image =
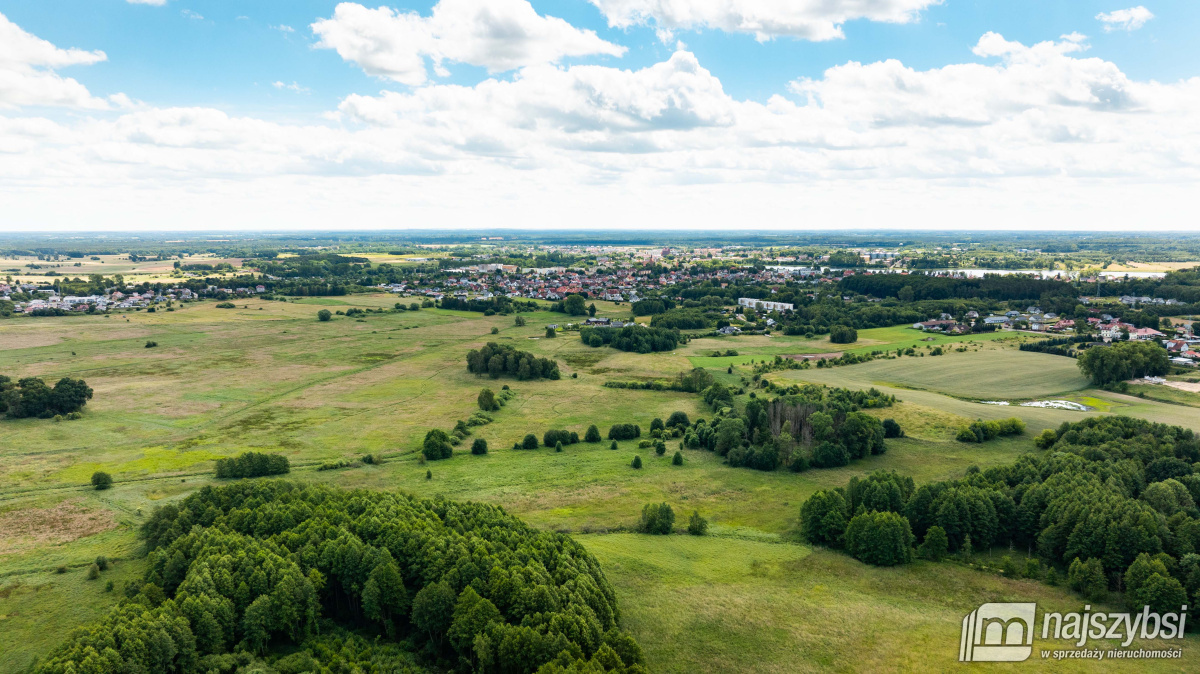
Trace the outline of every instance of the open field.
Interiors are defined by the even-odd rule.
[[[1121,413],[1198,427],[1195,408],[1088,390],[1070,359],[1014,351],[1006,342],[978,342],[979,351],[774,373],[772,379],[813,381],[854,388],[879,386],[903,399],[896,407],[872,412],[901,422],[910,437],[889,442],[889,451],[840,469],[770,473],[730,468],[710,452],[685,450],[685,466],[669,465],[677,440],[663,458],[630,442],[570,445],[563,451],[510,449],[525,434],[561,427],[583,433],[589,424],[648,423],[680,409],[694,419],[712,415],[693,394],[603,388],[603,381],[669,378],[698,360],[733,385],[744,373],[727,374],[722,360],[708,366],[704,350],[824,349],[799,338],[698,339],[674,352],[642,355],[583,346],[574,332],[546,340],[543,326],[570,320],[550,311],[525,314],[527,326],[515,327],[512,317],[427,309],[316,322],[317,309],[386,308],[406,298],[380,294],[284,301],[238,300],[236,309],[217,309],[213,303],[186,304],[171,312],[0,321],[0,371],[11,376],[83,377],[96,392],[81,421],[0,420],[0,587],[0,636],[0,672],[12,672],[115,601],[100,583],[82,580],[86,566],[100,553],[118,561],[105,578],[133,577],[140,567],[136,527],[155,508],[212,482],[213,459],[252,449],[286,454],[293,465],[290,479],[494,502],[539,527],[580,534],[605,565],[655,671],[729,671],[783,671],[856,668],[850,639],[862,638],[877,667],[906,632],[917,635],[900,662],[921,663],[925,646],[936,649],[980,597],[1016,596],[1028,588],[965,569],[952,571],[964,589],[944,599],[930,599],[937,571],[921,565],[895,570],[870,569],[839,555],[782,543],[793,538],[800,504],[811,493],[878,469],[894,469],[922,482],[960,476],[971,466],[1001,465],[1032,449],[1031,434],[975,446],[951,441],[962,420],[1020,415],[1033,431],[1090,414]],[[475,411],[478,389],[509,384],[517,395],[474,433],[489,442],[490,454],[472,457],[465,442],[450,460],[421,464],[416,449],[428,428],[448,429]],[[559,360],[564,378],[558,381],[488,380],[466,372],[465,353],[492,340]],[[717,539],[651,538],[621,533],[634,525],[643,503],[666,501],[685,517],[695,508],[712,521]],[[981,405],[961,398],[1034,398],[1066,391],[1096,408],[1089,413]],[[869,631],[852,620],[883,587],[887,619]],[[86,485],[95,469],[113,473],[115,488],[98,493]],[[1030,595],[1067,602],[1056,590],[1031,584]],[[317,472],[321,461],[353,460],[350,468]],[[601,315],[626,316],[626,308],[597,302]],[[381,466],[356,461],[367,452],[383,456]],[[635,453],[646,463],[640,472],[628,466]],[[907,338],[902,328],[880,338]]]

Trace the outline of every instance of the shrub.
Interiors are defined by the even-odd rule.
[[[439,429],[431,429],[425,436],[422,446],[422,455],[429,460],[438,460],[450,458],[453,452],[450,437],[443,431]]]
[[[1056,443],[1058,438],[1056,431],[1052,429],[1044,429],[1034,440],[1036,447],[1043,450],[1048,449]]]
[[[531,433],[525,436],[522,443],[522,449],[536,449],[538,446],[538,441],[536,436]]]
[[[699,515],[698,511],[694,511],[692,515],[689,519],[687,530],[689,534],[699,536],[706,535],[708,528],[708,523],[706,519]]]
[[[894,419],[889,418],[882,421],[885,438],[899,438],[904,437],[904,433],[901,427]]]
[[[332,313],[326,309],[322,309],[317,312],[317,317],[319,321],[324,322],[330,321],[332,317]]]
[[[585,442],[592,443],[600,442],[602,438],[596,425],[593,424],[588,427],[584,438]]]
[[[557,338],[557,333],[556,329],[551,327],[547,327],[545,331],[545,338]]]
[[[96,471],[91,477],[91,485],[97,490],[104,490],[110,488],[113,483],[113,479],[108,473],[101,471]]]
[[[636,455],[632,461],[631,466],[635,469],[642,469],[642,461],[640,455]]]
[[[490,332],[494,335],[497,334],[498,334],[499,330],[497,327],[492,327]]]
[[[565,430],[548,430],[543,434],[542,444],[547,447],[552,447],[558,444],[572,444],[579,441],[577,433],[573,433]]]
[[[666,451],[666,447],[665,443],[661,440],[657,440],[654,444],[654,449],[655,453],[659,456],[663,456]]]
[[[158,346],[158,342],[151,340],[150,340],[145,343],[145,348],[154,348]]]
[[[838,547],[843,543],[849,515],[849,506],[840,490],[820,490],[807,499],[801,508],[800,516],[802,536],[810,543],[832,547]]]
[[[97,565],[93,563],[89,568],[86,576],[87,580],[97,580],[100,576],[100,570]]]
[[[671,507],[665,503],[659,504],[646,504],[643,508],[638,528],[638,532],[659,535],[667,535],[672,533],[675,515]]]
[[[686,428],[690,426],[690,421],[687,414],[681,411],[676,411],[671,414],[665,424],[666,428]]]
[[[639,438],[641,434],[640,426],[633,424],[614,424],[608,433],[608,438],[612,440],[629,440]]]
[[[654,418],[650,425],[650,430],[653,434],[654,431],[662,431],[664,428],[664,424],[661,418]]]
[[[617,441],[613,440],[610,444],[610,450],[617,450],[618,446]]]
[[[104,571],[108,570],[109,566],[109,561],[106,556],[98,556],[95,561],[95,564],[100,571]]]
[[[684,458],[681,451],[676,451],[673,457],[672,461],[672,465],[678,466],[682,466],[684,463]]]
[[[488,446],[486,440],[482,438],[477,438],[472,442],[471,453],[474,455],[483,455],[488,453]]]
[[[555,445],[555,451],[558,452],[562,452],[563,450],[563,445],[561,441],[557,441]]]
[[[382,463],[382,460],[374,454],[366,454],[360,458],[362,463],[370,465],[374,465]]]
[[[105,592],[112,592],[114,589],[114,581],[110,580],[106,582],[105,587]]]

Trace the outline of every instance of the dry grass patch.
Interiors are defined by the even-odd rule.
[[[91,509],[81,505],[78,499],[71,499],[46,508],[32,508],[10,511],[0,514],[0,554],[8,554],[40,546],[66,543],[111,529],[117,526],[111,512]]]

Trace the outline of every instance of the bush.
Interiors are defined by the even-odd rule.
[[[654,444],[654,449],[655,453],[659,456],[663,456],[666,451],[666,447],[665,443],[661,440],[657,440]]]
[[[97,490],[104,490],[110,488],[113,483],[113,479],[108,473],[101,471],[96,471],[91,477],[91,485]]]
[[[86,576],[87,580],[97,580],[100,576],[100,570],[97,565],[93,563],[89,568]]]
[[[551,447],[557,444],[573,444],[578,442],[578,434],[564,430],[548,430],[543,434],[542,444],[547,447]]]
[[[522,449],[536,449],[538,446],[538,441],[536,436],[531,433],[525,436],[522,443]]]
[[[231,302],[222,302],[215,304],[216,308],[227,309],[233,309],[237,307]]]
[[[443,431],[439,429],[431,429],[425,436],[422,446],[422,455],[429,460],[440,460],[450,458],[453,452],[450,437]]]
[[[681,411],[674,411],[669,417],[665,424],[666,428],[682,428],[687,429],[690,425],[690,421],[688,415]]]
[[[830,342],[837,344],[845,344],[857,341],[857,333],[855,329],[851,327],[839,325],[835,325],[830,327]]]
[[[545,331],[545,338],[557,338],[557,333],[556,329],[551,327],[547,327]]]
[[[1056,431],[1052,429],[1044,429],[1034,440],[1036,447],[1043,450],[1048,449],[1056,443],[1058,438]]]
[[[672,533],[675,515],[671,507],[665,503],[659,504],[646,504],[643,508],[638,528],[639,532],[648,534],[665,535]]]
[[[318,320],[322,322],[326,322],[331,320],[332,314],[329,310],[325,309],[320,309],[317,313]]]
[[[145,343],[145,348],[154,348],[158,346],[158,342],[151,340]]]
[[[1019,435],[1024,433],[1026,426],[1021,419],[1013,417],[1008,419],[987,421],[979,420],[973,422],[968,426],[961,427],[956,435],[956,440],[960,442],[972,442],[981,443],[989,441],[1001,436]]]
[[[892,419],[884,419],[882,423],[884,431],[884,437],[889,439],[894,438],[899,438],[904,437],[904,432],[898,423]]]
[[[563,451],[563,445],[561,441],[557,441],[555,445],[555,449],[556,453],[559,453]]]
[[[631,463],[632,468],[637,469],[641,469],[643,464],[639,454],[635,456]]]
[[[106,556],[98,556],[95,561],[95,564],[99,571],[104,571],[108,570],[109,566],[109,561]]]
[[[699,536],[706,535],[708,528],[708,523],[706,519],[699,515],[698,511],[694,511],[692,515],[689,519],[687,530],[689,534]]]
[[[610,450],[617,450],[618,446],[617,441],[613,440],[610,444]]]
[[[471,453],[474,455],[483,455],[488,453],[488,446],[486,440],[482,438],[477,438],[472,442]]]
[[[892,566],[906,563],[912,560],[912,544],[914,540],[909,521],[902,515],[891,512],[867,512],[853,517],[847,527],[845,535],[846,551],[862,562],[878,566]]]
[[[682,466],[684,463],[684,458],[681,451],[676,451],[673,457],[672,461],[672,465],[677,466]]]
[[[610,429],[607,436],[611,440],[629,440],[641,437],[641,428],[636,424],[615,424]]]
[[[235,457],[219,459],[216,463],[216,475],[217,479],[236,478],[247,478],[290,473],[290,464],[287,458],[281,455],[252,452],[246,452]]]
[[[600,442],[602,438],[596,425],[593,424],[588,427],[584,438],[585,442],[592,443]]]

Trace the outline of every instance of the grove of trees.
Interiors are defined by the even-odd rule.
[[[585,327],[580,329],[580,338],[584,344],[592,347],[609,346],[624,351],[643,353],[657,352],[674,350],[680,342],[680,334],[675,330],[637,325],[630,325],[621,328]]]
[[[510,345],[489,342],[480,350],[470,350],[467,355],[467,363],[468,371],[480,376],[486,375],[494,379],[504,376],[511,376],[521,380],[534,380],[542,378],[554,380],[560,379],[558,362],[544,357],[540,358],[531,353],[518,350]]]
[[[1129,379],[1150,376],[1161,376],[1169,372],[1169,362],[1166,350],[1157,343],[1149,341],[1122,341],[1109,346],[1097,346],[1083,351],[1079,356],[1077,362],[1080,371],[1098,386],[1110,386]]]
[[[160,507],[141,528],[150,555],[144,576],[126,587],[123,599],[106,616],[75,632],[69,641],[48,656],[37,671],[53,674],[88,672],[230,672],[266,658],[277,671],[405,671],[440,670],[516,672],[555,671],[645,672],[640,646],[620,629],[616,596],[592,554],[567,535],[538,531],[491,505],[420,499],[400,493],[343,490],[278,481],[258,481],[203,488],[177,504]]]
[[[27,377],[14,381],[8,376],[0,375],[0,412],[11,418],[50,418],[56,415],[64,415],[78,414],[93,396],[93,391],[82,379],[62,378],[51,388],[39,377]]]
[[[290,464],[287,458],[281,455],[256,452],[246,452],[233,457],[218,459],[216,463],[216,477],[220,479],[233,478],[245,478],[284,474],[290,472]]]

